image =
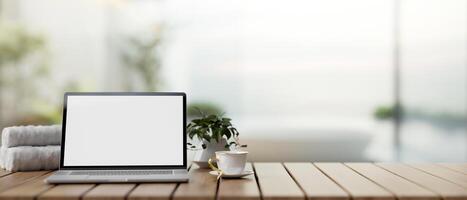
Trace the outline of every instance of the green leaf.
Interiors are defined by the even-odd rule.
[[[203,139],[207,140],[206,141],[210,142],[211,138],[209,135],[203,135]]]
[[[194,119],[193,118],[192,123],[198,124],[202,122],[204,120],[202,119]]]
[[[215,142],[219,142],[219,137],[220,135],[218,130],[216,129],[211,131],[213,132],[213,133],[212,137],[217,141]]]
[[[223,134],[228,138],[226,139],[230,139],[232,135],[229,129],[228,128],[224,128],[223,130]]]

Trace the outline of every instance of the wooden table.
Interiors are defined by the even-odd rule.
[[[467,164],[412,164],[378,163],[249,163],[246,167],[255,169],[255,174],[242,179],[224,179],[217,181],[215,177],[206,173],[210,170],[194,167],[190,168],[190,183],[180,183],[110,184],[72,184],[52,185],[44,183],[44,179],[50,175],[51,171],[22,172],[12,173],[0,170],[0,199],[37,199],[41,200],[52,199],[227,199],[231,200],[240,199],[288,199],[343,200],[343,199],[372,200],[408,199],[413,200],[448,199],[467,199]]]

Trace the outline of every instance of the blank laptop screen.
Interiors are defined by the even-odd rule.
[[[150,96],[146,95],[138,96],[99,96],[69,95],[67,101],[65,143],[63,161],[63,167],[72,166],[182,166],[184,162],[184,96]]]

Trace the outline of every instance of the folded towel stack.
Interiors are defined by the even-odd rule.
[[[17,126],[4,128],[2,132],[2,145],[0,149],[0,167],[1,167],[9,171],[19,171],[42,170],[46,170],[57,169],[59,165],[60,153],[61,131],[61,125],[53,125],[51,126]]]

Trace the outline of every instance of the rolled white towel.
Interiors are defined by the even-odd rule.
[[[60,146],[21,146],[19,147],[14,147],[6,148],[2,147],[0,151],[2,152],[2,167],[8,171],[16,172],[17,171],[49,170],[58,169],[59,165],[60,155]]]
[[[0,150],[0,167],[3,169],[5,169],[5,164],[4,160],[5,160],[4,158],[8,148],[1,147]]]
[[[31,125],[27,126],[19,126],[7,127],[3,129],[2,134],[2,147],[30,146],[60,145],[61,139],[61,125],[39,126],[34,126]]]

